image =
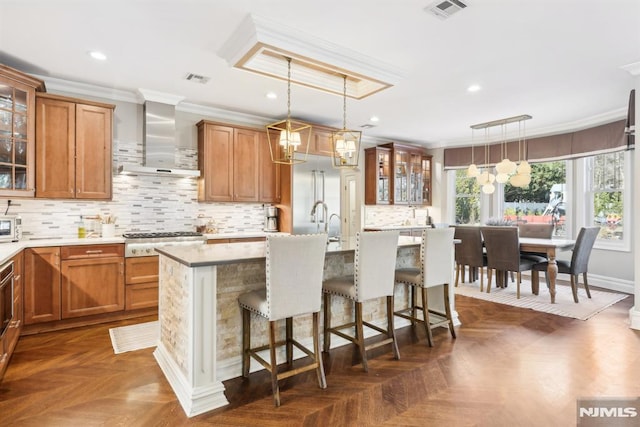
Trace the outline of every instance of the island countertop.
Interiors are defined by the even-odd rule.
[[[243,262],[249,262],[265,258],[265,242],[251,242],[243,243],[235,243],[208,245],[182,246],[168,246],[155,249],[157,252],[183,264],[189,267],[199,267],[228,264]],[[355,237],[337,242],[331,242],[327,244],[327,253],[337,253],[341,252],[354,251],[356,247]],[[421,240],[416,237],[404,236],[399,236],[398,247],[406,246],[419,245]]]

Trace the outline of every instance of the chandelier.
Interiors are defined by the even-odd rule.
[[[346,110],[347,76],[344,74],[343,97],[343,126],[342,130],[332,132],[331,137],[333,164],[334,168],[357,168],[358,162],[360,147],[361,131],[348,130],[346,127]]]
[[[311,134],[311,125],[291,119],[291,58],[286,58],[288,65],[287,92],[287,119],[266,126],[272,162],[276,163],[289,165],[306,162],[309,146],[309,142]]]
[[[513,187],[525,188],[531,183],[531,168],[526,159],[526,132],[524,126],[525,121],[533,117],[529,115],[522,115],[474,125],[470,126],[472,130],[485,129],[484,166],[484,170],[479,169],[474,162],[474,155],[473,132],[471,150],[472,161],[467,170],[467,177],[475,177],[484,194],[492,194],[495,190],[494,182],[501,183],[510,183]],[[500,147],[500,153],[501,161],[495,165],[495,174],[491,172],[490,164],[489,145],[489,127],[501,126],[502,133]],[[508,146],[506,134],[507,124],[518,122],[518,163],[510,160],[507,151]]]

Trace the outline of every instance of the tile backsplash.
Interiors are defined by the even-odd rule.
[[[22,217],[24,238],[35,237],[75,237],[80,216],[86,217],[111,215],[116,217],[116,237],[126,232],[175,231],[195,231],[196,219],[199,215],[211,218],[220,232],[254,232],[263,230],[263,206],[258,203],[197,203],[197,180],[192,178],[176,178],[160,176],[130,176],[117,174],[117,166],[125,163],[142,164],[142,144],[138,142],[114,140],[114,151],[113,196],[111,201],[101,201],[42,199],[13,199],[8,214],[18,214]],[[195,150],[187,149],[179,149],[176,154],[178,167],[197,169],[197,160]],[[0,200],[0,207],[6,210],[6,201]],[[90,230],[93,224],[89,220],[86,224]],[[99,233],[99,224],[94,230]]]

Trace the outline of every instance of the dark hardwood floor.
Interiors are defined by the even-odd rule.
[[[371,357],[369,374],[361,372],[351,345],[335,349],[325,359],[328,389],[318,389],[313,372],[281,382],[281,408],[273,408],[269,377],[263,372],[253,374],[249,380],[235,379],[225,382],[230,406],[188,419],[152,356],[152,349],[114,355],[107,330],[124,322],[22,337],[0,388],[0,426],[192,426],[205,425],[228,426],[430,426],[571,426],[576,424],[576,399],[580,397],[640,397],[640,333],[628,328],[628,310],[634,305],[632,296],[586,321],[576,320],[457,296],[456,303],[463,325],[457,328],[458,340],[452,340],[446,329],[440,328],[434,333],[435,347],[427,347],[423,330],[399,329],[401,360],[394,361],[388,348],[380,349]]]

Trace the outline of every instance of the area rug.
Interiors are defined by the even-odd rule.
[[[592,299],[587,298],[584,288],[580,285],[578,289],[579,304],[574,303],[570,285],[556,285],[556,303],[550,304],[550,295],[543,280],[541,281],[539,295],[532,295],[530,282],[523,280],[521,284],[521,299],[516,299],[516,284],[511,282],[507,288],[491,288],[491,293],[479,292],[479,281],[474,283],[459,283],[458,287],[454,288],[456,294],[498,303],[524,308],[582,320],[586,320],[610,306],[628,297],[628,294],[595,290],[590,288]]]
[[[159,323],[158,321],[149,322],[120,327],[108,329],[115,354],[118,354],[156,346],[160,336]]]

